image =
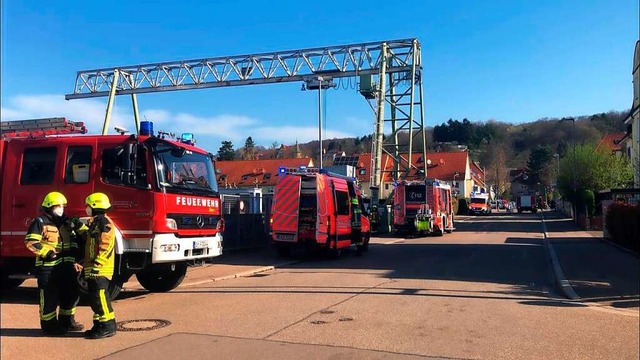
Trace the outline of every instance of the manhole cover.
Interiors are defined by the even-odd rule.
[[[315,325],[326,324],[328,323],[326,321],[318,320],[314,320],[316,321],[311,321],[310,323]]]
[[[323,314],[331,314],[335,313],[335,311],[329,310],[321,310],[320,313]]]
[[[159,329],[167,326],[171,324],[171,322],[167,320],[157,319],[138,319],[134,320],[130,320],[118,322],[116,328],[119,331],[149,331]]]

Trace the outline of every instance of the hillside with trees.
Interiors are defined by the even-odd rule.
[[[487,168],[500,164],[507,168],[525,167],[532,151],[538,146],[547,147],[552,154],[558,153],[563,157],[572,143],[572,122],[560,122],[560,118],[544,118],[531,122],[514,124],[495,120],[481,121],[473,121],[465,118],[461,120],[452,119],[427,129],[427,143],[428,151],[445,151],[452,145],[464,145],[468,147],[472,159],[478,162]],[[577,144],[596,143],[607,133],[625,131],[624,120],[629,111],[608,111],[610,112],[575,117],[575,135]],[[241,159],[254,158],[259,154],[269,157],[274,157],[277,150],[282,146],[276,141],[268,147],[256,145],[249,135],[243,147],[234,150],[231,142],[225,141],[218,154],[225,159]],[[347,155],[370,152],[372,135],[368,134],[361,137],[336,139],[324,139],[323,144],[327,155],[343,152]],[[318,159],[318,141],[299,144],[302,153],[315,159]],[[408,134],[400,134],[400,142],[408,140]],[[419,145],[414,151],[422,151]],[[293,147],[294,143],[287,146]]]

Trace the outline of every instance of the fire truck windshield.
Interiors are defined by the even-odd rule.
[[[156,163],[157,176],[160,180],[158,184],[168,192],[177,193],[187,193],[201,195],[211,195],[218,194],[218,187],[215,178],[215,172],[214,165],[211,159],[208,155],[190,151],[172,144],[164,142],[158,142],[154,151]]]

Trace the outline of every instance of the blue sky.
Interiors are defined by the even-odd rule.
[[[77,70],[165,61],[253,53],[414,37],[422,42],[426,126],[433,126],[452,118],[484,121],[491,119],[516,123],[547,117],[588,114],[630,108],[632,92],[631,71],[633,49],[638,36],[638,0],[525,1],[431,0],[397,2],[395,8],[387,1],[350,2],[338,1],[310,2],[275,1],[267,5],[252,5],[248,2],[226,1],[73,1],[60,2],[11,0],[2,2],[2,47],[1,82],[2,120],[46,116],[63,116],[88,123],[92,133],[100,131],[107,99],[103,98],[65,101],[63,95],[72,91]],[[195,131],[200,145],[215,153],[223,140],[232,140],[237,149],[249,135],[260,145],[317,139],[317,92],[300,92],[301,84],[293,83],[145,94],[139,96],[140,111],[160,129],[177,132]],[[327,93],[327,138],[371,134],[374,116],[365,100],[353,90],[332,90]],[[132,126],[129,97],[117,97],[113,125]]]

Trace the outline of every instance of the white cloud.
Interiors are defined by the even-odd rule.
[[[199,145],[211,152],[216,152],[222,140],[231,140],[237,148],[243,146],[245,139],[250,135],[257,144],[267,147],[275,141],[279,143],[292,144],[296,141],[306,142],[318,139],[318,128],[314,126],[259,126],[261,120],[242,115],[234,114],[219,114],[211,116],[200,116],[183,112],[173,112],[163,109],[146,109],[140,112],[140,118],[154,122],[154,131],[161,130],[174,133],[191,132],[195,134]],[[82,99],[66,101],[63,95],[48,95],[23,95],[11,97],[0,111],[0,120],[5,121],[34,118],[63,117],[75,121],[84,121],[91,134],[101,133],[106,109],[106,99]],[[117,125],[130,129],[134,128],[133,114],[126,106],[114,106],[111,118],[109,133],[114,133],[113,126]],[[323,129],[323,139],[349,137],[353,135],[341,130]],[[355,119],[348,119],[349,122],[364,121]]]
[[[318,128],[310,126],[308,127],[302,127],[284,126],[282,127],[259,127],[252,130],[253,135],[251,135],[254,141],[270,144],[274,141],[286,144],[293,144],[296,140],[301,143],[318,140]],[[326,131],[323,129],[322,139],[328,139],[350,137],[353,136],[345,132],[328,129]]]

